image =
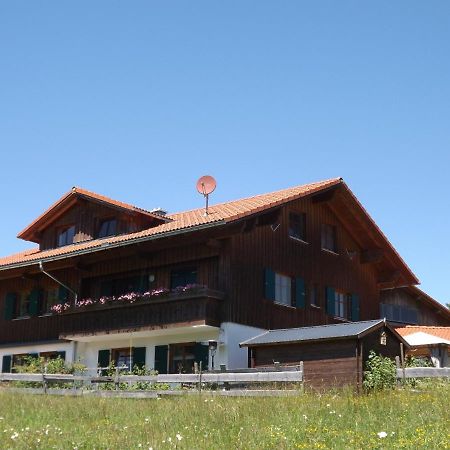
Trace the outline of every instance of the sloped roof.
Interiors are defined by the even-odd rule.
[[[450,327],[428,326],[407,326],[405,327],[397,328],[396,331],[400,334],[407,339],[411,335],[418,333],[424,333],[428,335],[435,336],[441,339],[446,341],[450,341]]]
[[[420,331],[404,336],[404,339],[412,346],[423,346],[437,344],[443,344],[450,345],[450,340]]]
[[[166,216],[167,222],[142,231],[105,238],[86,241],[53,249],[41,251],[37,248],[18,253],[7,257],[0,258],[0,270],[8,268],[12,266],[72,255],[81,252],[87,252],[103,248],[111,248],[129,242],[135,242],[162,235],[167,235],[177,232],[203,228],[228,223],[282,204],[342,183],[341,178],[337,178],[313,183],[233,201],[210,206],[206,217],[203,208],[173,214]],[[48,211],[39,217],[34,223],[43,218]]]
[[[321,193],[340,186],[355,207],[359,216],[370,230],[370,236],[376,236],[377,244],[382,243],[386,250],[387,257],[391,258],[396,267],[401,269],[407,283],[418,283],[418,280],[356,198],[341,178],[334,178],[327,180],[303,185],[260,195],[210,206],[208,215],[204,215],[204,208],[200,208],[189,211],[172,214],[164,218],[165,222],[142,231],[106,238],[96,239],[48,250],[33,249],[6,257],[0,259],[0,270],[6,270],[10,268],[33,264],[39,261],[48,261],[140,242],[215,226],[224,225],[273,208],[309,195]],[[113,202],[114,201],[90,192],[75,188],[79,195],[88,195],[99,200]],[[121,205],[136,210],[133,206],[117,202],[116,206]],[[49,210],[34,222],[41,220]],[[68,193],[60,202],[72,194]],[[161,216],[154,214],[156,218],[161,220]],[[152,215],[151,211],[145,213]]]
[[[59,199],[29,225],[16,236],[21,239],[37,242],[35,239],[35,232],[48,224],[74,203],[77,198],[82,198],[104,204],[108,206],[121,209],[129,212],[141,214],[152,218],[162,223],[170,221],[170,219],[124,202],[118,201],[102,195],[78,187],[74,187]]]
[[[386,322],[382,319],[377,320],[363,321],[328,325],[294,328],[269,330],[255,337],[245,341],[239,345],[246,346],[289,343],[346,338],[360,337],[369,331],[380,327]]]

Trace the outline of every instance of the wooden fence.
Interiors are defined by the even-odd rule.
[[[427,367],[413,367],[409,368],[397,368],[397,379],[425,378],[450,378],[450,367],[443,368]]]
[[[189,386],[194,389],[153,391],[133,391],[132,397],[155,397],[159,394],[180,394],[190,392],[200,392],[211,386],[222,385],[224,390],[215,391],[224,395],[232,395],[231,386],[256,385],[263,383],[301,383],[303,379],[303,364],[298,366],[282,368],[261,369],[251,369],[225,370],[214,372],[201,372],[190,374],[164,374],[139,376],[122,373],[117,368],[114,376],[97,376],[62,374],[52,374],[40,373],[36,374],[26,373],[0,373],[0,382],[25,382],[41,384],[42,388],[27,388],[21,389],[22,392],[43,393],[53,393],[68,394],[71,390],[74,395],[80,395],[79,391],[83,388],[86,392],[93,393],[92,386],[99,395],[106,396],[112,395],[112,392],[103,391],[99,392],[99,385],[108,383],[114,385],[113,390],[120,396],[127,396],[125,391],[131,392],[131,387],[137,383],[149,383],[157,388],[159,384],[170,385],[177,384],[185,387]],[[50,392],[51,383],[72,383],[72,389],[58,389],[58,392]],[[237,390],[243,395],[252,395],[252,390]],[[280,391],[279,388],[266,391],[269,392]],[[129,388],[124,390],[124,385]]]

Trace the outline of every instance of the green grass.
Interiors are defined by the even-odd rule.
[[[421,391],[401,390],[365,396],[355,396],[349,393],[320,395],[308,394],[285,398],[231,398],[203,396],[141,400],[78,398],[13,394],[0,391],[0,449],[41,449],[136,449],[140,448],[167,449],[323,449],[327,448],[346,449],[450,449],[450,384]],[[388,434],[383,438],[377,436],[380,431]]]

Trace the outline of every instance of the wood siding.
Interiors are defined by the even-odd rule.
[[[313,388],[334,387],[341,387],[347,385],[356,385],[362,380],[361,364],[358,355],[358,343],[356,339],[349,339],[331,342],[300,343],[290,344],[261,346],[252,349],[252,354],[255,367],[270,366],[276,361],[282,364],[295,365],[303,360],[304,374],[304,380],[306,385]]]
[[[326,312],[325,287],[329,286],[347,293],[357,294],[360,299],[360,320],[379,319],[379,294],[376,269],[370,264],[361,264],[359,260],[360,249],[326,204],[315,204],[309,199],[302,199],[282,209],[280,217],[276,222],[279,226],[274,232],[270,226],[255,227],[250,231],[236,234],[231,238],[230,253],[230,278],[227,291],[229,298],[226,314],[228,320],[269,329],[324,324],[337,322]],[[300,277],[306,281],[306,308],[295,308],[278,305],[264,298],[264,270],[267,266],[275,271],[293,278]],[[288,236],[289,214],[291,212],[306,212],[306,244],[295,240]],[[321,249],[321,224],[329,224],[337,227],[337,255]],[[317,284],[318,292],[319,308],[308,305],[311,284]],[[357,252],[351,260],[348,252]]]

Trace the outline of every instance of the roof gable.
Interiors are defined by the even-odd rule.
[[[16,236],[21,239],[34,242],[39,243],[39,233],[50,225],[70,209],[81,199],[91,202],[98,203],[110,208],[118,210],[131,214],[138,214],[146,216],[152,219],[158,224],[170,221],[170,219],[123,202],[112,199],[78,187],[74,187],[59,199],[29,225]]]

